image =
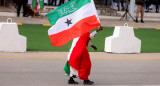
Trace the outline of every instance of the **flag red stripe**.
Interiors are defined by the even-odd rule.
[[[90,32],[89,31],[94,29],[99,26],[100,26],[100,25],[99,21],[98,21],[96,16],[94,15],[89,17],[88,17],[81,20],[74,25],[74,26],[67,30],[65,30],[59,33],[55,34],[49,36],[51,40],[52,44],[52,45],[57,46],[62,46],[69,42],[71,39],[78,37],[86,33],[86,32]]]
[[[37,14],[37,0],[36,1],[36,5],[35,10]]]

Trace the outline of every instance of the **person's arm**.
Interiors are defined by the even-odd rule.
[[[90,42],[89,41],[88,46],[90,46],[96,51],[97,50],[96,46],[95,46]]]
[[[97,49],[97,47],[93,45],[90,46],[96,51]]]
[[[103,28],[101,25],[98,29],[90,34],[90,38],[93,39],[97,33],[98,32],[104,29]]]
[[[95,31],[98,32],[100,31],[103,30],[103,27],[101,26]]]
[[[98,32],[104,29],[103,28],[101,25],[98,29],[90,34],[90,38],[93,39],[97,33]],[[89,41],[88,46],[90,46],[95,50],[97,50],[96,46],[95,46],[90,42]]]

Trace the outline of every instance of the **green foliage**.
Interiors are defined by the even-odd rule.
[[[22,25],[17,27],[19,27],[19,33],[22,35],[27,37],[27,51],[53,51],[64,52],[68,52],[71,46],[72,41],[71,41],[65,45],[61,47],[58,47],[52,46],[50,40],[48,36],[48,29],[51,27],[36,25]],[[150,53],[155,52],[153,53],[160,52],[160,30],[150,29],[135,29],[134,32],[135,32],[135,36],[141,39],[142,43],[141,52],[146,53]],[[94,39],[91,40],[91,43],[97,47],[99,49],[96,52],[104,52],[104,48],[105,38],[112,35],[114,30],[114,28],[104,28],[103,32],[99,32]],[[91,47],[88,47],[88,50],[91,52],[95,52]]]

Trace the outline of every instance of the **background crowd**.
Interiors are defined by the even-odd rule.
[[[104,0],[105,4],[106,5],[118,10],[123,10],[121,11],[125,10],[125,5],[129,4],[127,5],[129,5],[130,0]],[[158,14],[159,10],[160,0],[143,0],[144,2],[144,6],[146,10],[146,12],[149,12],[151,9],[152,11],[152,9],[151,5],[156,7],[155,8],[155,9]],[[115,4],[116,4],[116,5],[115,6]]]
[[[54,6],[60,6],[60,5],[65,3],[71,0],[44,0],[45,5]],[[32,4],[32,1],[34,0],[28,0],[28,4]],[[38,0],[38,1],[39,1],[40,0]]]

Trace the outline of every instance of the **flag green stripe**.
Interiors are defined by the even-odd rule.
[[[36,0],[33,0],[32,4],[32,8],[35,8],[36,6]]]
[[[70,75],[70,66],[68,62],[68,60],[65,65],[64,70],[66,74]]]
[[[44,0],[40,0],[40,8],[44,8]]]
[[[55,25],[55,24],[58,19],[70,14],[76,11],[85,5],[92,2],[90,1],[92,0],[70,0],[70,1],[60,6],[56,9],[46,15],[48,18],[51,24],[51,25]]]

